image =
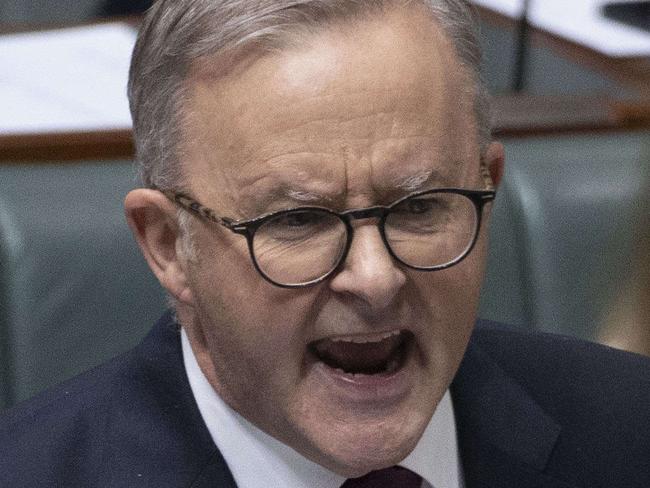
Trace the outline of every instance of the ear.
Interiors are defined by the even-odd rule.
[[[193,299],[188,283],[186,262],[178,251],[181,237],[176,217],[176,207],[161,193],[155,190],[145,189],[135,189],[127,195],[124,202],[126,218],[137,242],[150,268],[161,284],[177,301],[190,304]]]
[[[485,153],[484,158],[485,164],[490,174],[491,179],[495,188],[498,188],[504,174],[505,156],[505,150],[502,144],[498,142],[492,142],[488,147]]]

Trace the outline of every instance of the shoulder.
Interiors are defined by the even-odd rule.
[[[495,361],[511,376],[521,381],[528,390],[559,394],[564,393],[560,398],[571,394],[585,399],[602,400],[605,394],[619,398],[625,393],[628,408],[634,407],[629,402],[634,399],[645,400],[650,398],[650,358],[574,338],[553,334],[523,331],[515,327],[480,320],[471,341]],[[648,413],[648,409],[644,409],[643,413]]]
[[[215,449],[208,432],[204,427],[186,379],[177,325],[170,315],[165,315],[139,346],[110,362],[62,384],[0,415],[0,486],[25,487],[76,486],[99,487],[140,485],[153,486],[174,486],[193,476]]]
[[[103,459],[104,451],[102,425],[106,426],[106,421],[114,401],[120,396],[119,385],[123,384],[132,358],[127,355],[62,384],[4,412],[0,418],[0,486],[10,482],[12,486],[49,486],[59,473],[68,473],[79,482],[88,480],[98,467],[98,463],[89,463],[90,459]]]
[[[583,480],[599,473],[600,480],[592,485],[597,487],[605,480],[611,481],[610,486],[636,486],[643,473],[649,473],[647,461],[650,448],[650,358],[567,337],[544,333],[524,332],[512,327],[482,321],[477,327],[471,341],[471,347],[504,373],[503,377],[517,384],[522,393],[532,399],[561,429],[549,465],[580,473]],[[626,476],[630,477],[629,485],[623,482]]]

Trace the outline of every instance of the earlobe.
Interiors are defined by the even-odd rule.
[[[492,142],[488,147],[485,153],[484,158],[485,164],[489,172],[493,184],[496,189],[499,186],[503,177],[505,161],[505,150],[502,144],[498,142]]]
[[[173,204],[163,195],[158,191],[147,189],[137,189],[130,192],[126,197],[124,202],[126,219],[143,254],[150,268],[161,284],[176,300],[186,303],[192,300],[191,292],[187,284],[186,265],[181,254],[177,252],[177,244],[180,237],[178,227],[175,216],[176,210]]]

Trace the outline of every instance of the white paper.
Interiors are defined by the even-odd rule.
[[[118,129],[131,128],[131,122],[126,94],[126,89],[130,59],[136,36],[136,30],[123,22],[32,33],[13,34],[0,36],[0,134],[38,133],[49,132]]]
[[[650,56],[650,33],[602,16],[602,8],[609,0],[530,0],[529,15],[529,20],[532,25],[546,31],[593,49],[609,56],[620,57]],[[521,15],[524,0],[472,0],[477,4],[511,17],[517,17]]]

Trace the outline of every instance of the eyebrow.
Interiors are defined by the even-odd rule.
[[[443,175],[439,170],[433,169],[428,169],[416,173],[404,176],[401,175],[394,183],[394,188],[408,192],[414,192],[420,190],[425,189],[433,184],[440,186],[450,186],[448,175]]]
[[[331,203],[333,200],[331,196],[309,191],[296,190],[284,187],[286,188],[280,189],[280,195],[289,199],[294,200],[305,203],[311,203],[324,202]]]
[[[275,204],[279,204],[287,202],[317,206],[333,207],[342,195],[338,194],[327,194],[314,191],[291,188],[285,183],[273,187],[250,200],[246,210],[255,216],[283,209],[281,208],[270,208]],[[439,169],[431,168],[408,175],[399,175],[392,183],[390,187],[391,192],[395,190],[406,193],[410,193],[435,187],[451,187],[448,174],[443,174]]]
[[[280,210],[280,208],[270,208],[275,204],[292,201],[298,204],[321,205],[326,206],[335,202],[335,197],[328,195],[312,191],[295,189],[284,185],[279,185],[265,191],[256,198],[249,200],[248,210],[256,215],[263,214],[273,211]]]

